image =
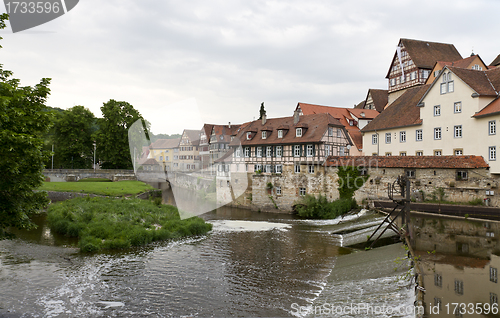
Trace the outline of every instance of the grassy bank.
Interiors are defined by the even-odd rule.
[[[211,230],[212,225],[197,217],[180,220],[177,208],[167,205],[158,205],[148,200],[132,199],[100,198],[90,198],[86,197],[69,200],[55,204],[49,206],[47,220],[52,231],[60,234],[79,238],[79,246],[82,252],[91,252],[106,249],[120,249],[144,245],[154,241],[166,240],[204,234]]]
[[[333,201],[329,201],[326,197],[321,195],[317,197],[310,195],[306,195],[302,201],[294,207],[299,215],[304,218],[317,219],[333,219],[348,212],[358,207],[354,199],[340,199]]]
[[[119,181],[115,182],[44,182],[42,186],[38,189],[40,190],[64,192],[76,192],[87,193],[110,196],[135,195],[143,192],[154,189],[153,187],[140,181]]]

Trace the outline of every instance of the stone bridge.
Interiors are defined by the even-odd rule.
[[[108,179],[112,181],[133,180],[137,180],[138,179],[133,170],[107,169],[98,169],[94,171],[93,169],[45,169],[43,173],[47,181],[56,182],[70,182],[88,178],[104,178]]]

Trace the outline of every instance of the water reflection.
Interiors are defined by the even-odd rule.
[[[500,222],[492,222],[446,218],[412,217],[415,231],[415,235],[412,243],[421,259],[420,263],[424,274],[425,299],[427,317],[486,317],[480,311],[484,313],[489,312],[488,317],[500,317],[499,311],[495,311],[493,306],[498,306],[498,297],[500,293],[500,286],[498,282],[498,270],[500,266],[500,243],[498,239],[500,235]],[[457,312],[453,313],[456,306],[458,308]],[[458,302],[458,306],[453,304]]]

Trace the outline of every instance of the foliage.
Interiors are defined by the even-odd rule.
[[[47,191],[70,192],[76,192],[112,196],[118,196],[138,194],[153,189],[153,187],[140,181],[118,181],[116,182],[44,182],[42,186],[38,189]]]
[[[338,178],[339,176],[338,182],[339,186],[338,188],[341,199],[350,199],[354,196],[355,191],[362,187],[363,185],[369,177],[369,175],[360,175],[360,171],[357,167],[349,166],[342,166],[338,168]]]
[[[156,241],[195,235],[203,235],[212,229],[212,225],[204,222],[201,218],[195,217],[188,219],[180,220],[177,208],[169,205],[157,205],[153,202],[147,200],[131,199],[92,198],[78,198],[51,205],[48,210],[47,220],[51,230],[60,234],[79,238],[79,245],[81,252],[93,252],[105,249],[120,249],[144,245]]]
[[[95,125],[96,119],[93,113],[89,110],[82,106],[75,106],[58,114],[57,115],[54,126],[54,134],[55,154],[58,158],[58,167],[64,168],[85,169],[92,168],[94,153],[94,138],[93,134],[96,127]]]
[[[444,189],[441,187],[434,189],[434,191],[432,193],[432,198],[435,202],[437,200],[441,202],[444,201],[445,197],[446,197]]]
[[[42,111],[45,107],[46,100],[50,91],[48,87],[51,79],[43,78],[38,84],[33,87],[28,86],[24,87],[19,86],[20,80],[11,78],[14,73],[3,69],[3,65],[0,65],[0,180],[0,237],[6,235],[5,229],[10,227],[30,229],[36,227],[28,218],[49,203],[45,193],[32,191],[42,184],[43,178],[43,162],[48,157],[48,153],[43,151],[43,136],[49,128],[50,122],[50,114]],[[0,19],[0,29],[5,29],[5,21],[9,19],[7,14],[1,14]]]
[[[264,106],[264,102],[262,102],[260,107],[259,114],[259,120],[261,120],[263,116],[267,115],[266,114],[266,112]]]
[[[272,190],[274,186],[273,185],[271,182],[267,182],[266,187],[266,188],[270,190],[271,188]]]
[[[182,135],[180,134],[170,134],[172,135],[166,134],[158,134],[156,135],[150,132],[149,134],[150,138],[150,142],[153,143],[158,140],[161,139],[178,139],[182,137]]]
[[[116,101],[111,99],[100,108],[104,118],[99,120],[100,131],[96,134],[97,146],[97,155],[102,163],[101,167],[105,169],[132,169],[133,167],[129,149],[128,134],[128,130],[134,122],[142,118],[139,112],[129,103],[122,101]]]
[[[348,212],[353,209],[357,207],[356,201],[352,198],[344,199],[339,199],[334,201],[330,201],[324,196],[320,195],[316,198],[315,196],[310,195],[306,195],[300,203],[295,206],[299,216],[306,218],[317,219],[333,219]]]
[[[472,200],[467,203],[468,205],[472,205],[476,206],[483,205],[483,199],[481,198],[477,198]]]

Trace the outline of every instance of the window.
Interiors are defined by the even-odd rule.
[[[405,156],[408,154],[405,152],[400,152],[400,156]]]
[[[459,156],[459,155],[463,155],[463,150],[461,149],[455,149],[454,151],[454,155]]]
[[[267,131],[262,131],[262,139],[266,139],[267,137]]]
[[[423,156],[423,151],[416,151],[416,156]]]
[[[282,165],[280,164],[275,166],[275,171],[277,174],[281,174],[282,172]]]
[[[440,127],[438,128],[434,128],[434,139],[437,140],[441,140],[441,129]]]
[[[405,76],[401,76],[400,78],[400,82],[403,83],[405,82]]]
[[[415,178],[416,170],[406,170],[406,176],[409,178]]]
[[[401,131],[400,134],[400,142],[406,142],[406,131]]]
[[[451,72],[447,72],[449,73],[444,73],[442,77],[442,82],[440,88],[441,95],[442,94],[450,93],[454,91],[454,83],[452,79],[452,75]]]
[[[456,180],[467,180],[468,178],[468,172],[463,170],[458,170],[456,174]]]
[[[241,148],[239,147],[237,148],[236,149],[235,156],[239,158],[240,156],[241,158]]]
[[[256,156],[258,157],[262,157],[262,147],[257,147],[256,150]]]
[[[271,157],[272,155],[272,146],[267,146],[266,149],[266,157]]]
[[[296,173],[300,173],[300,164],[295,164],[294,167],[294,172]]]
[[[434,300],[434,307],[438,308],[439,311],[443,310],[442,309],[442,303],[441,298],[435,297]]]
[[[246,139],[249,140],[251,139],[251,132],[247,132],[246,135]]]
[[[385,140],[386,144],[392,143],[391,142],[391,133],[386,133],[385,136]]]
[[[331,152],[331,146],[329,145],[325,145],[325,156],[330,156]]]
[[[454,126],[454,137],[457,138],[462,138],[462,125],[458,125]]]
[[[378,134],[372,134],[372,144],[374,144],[374,145],[378,143]]]
[[[283,130],[278,130],[278,138],[283,138]]]
[[[434,105],[434,116],[440,116],[441,114],[441,109],[440,105],[436,105],[435,107]]]
[[[422,141],[423,139],[423,134],[422,129],[418,129],[420,130],[416,130],[416,141]]]
[[[307,157],[312,157],[314,155],[313,146],[314,145],[307,145],[307,154],[306,152]]]
[[[342,137],[342,129],[338,128],[337,129],[337,137],[340,137],[338,138]]]
[[[496,283],[498,282],[498,273],[497,268],[491,267],[490,268],[490,281]]]
[[[294,157],[300,157],[301,155],[301,146],[299,145],[294,145]]]
[[[440,287],[442,287],[442,275],[440,274],[435,273],[434,276],[434,282],[435,286]]]
[[[268,165],[265,165],[265,172],[268,173],[272,173],[272,166],[270,164],[266,164]]]
[[[163,156],[160,156],[159,159],[161,161],[163,161]]]
[[[345,147],[343,146],[339,146],[339,156],[345,156]]]
[[[302,128],[296,128],[296,137],[301,137],[302,135]]]
[[[461,113],[462,111],[462,103],[460,102],[455,102],[454,105],[454,113]]]
[[[498,304],[498,295],[494,293],[490,293],[490,305],[497,304]]]
[[[282,194],[281,186],[278,186],[274,189],[276,189],[276,195],[281,196]]]
[[[306,188],[300,187],[299,190],[299,195],[301,196],[305,196],[306,194]]]
[[[496,160],[496,146],[492,146],[488,148],[489,160],[493,161]]]
[[[494,119],[493,121],[489,121],[488,126],[488,131],[489,135],[495,135],[496,133],[496,122]]]
[[[262,165],[260,164],[256,164],[254,170],[255,168],[255,172],[262,171]]]
[[[314,166],[315,165],[309,165],[308,168],[308,172],[310,173],[314,173],[314,169],[315,171]]]
[[[454,289],[456,294],[459,295],[463,295],[463,281],[459,280],[456,279],[455,282],[455,287]]]
[[[333,127],[328,127],[328,136],[333,136]]]
[[[244,152],[244,156],[246,157],[250,157],[250,147],[245,147]]]
[[[387,152],[386,154],[385,152],[385,156],[392,156],[392,153],[391,152]]]
[[[440,150],[435,150],[434,152],[434,156],[441,156],[442,155],[442,151]]]
[[[282,157],[282,152],[283,154],[282,150],[282,146],[276,146],[276,157]]]

